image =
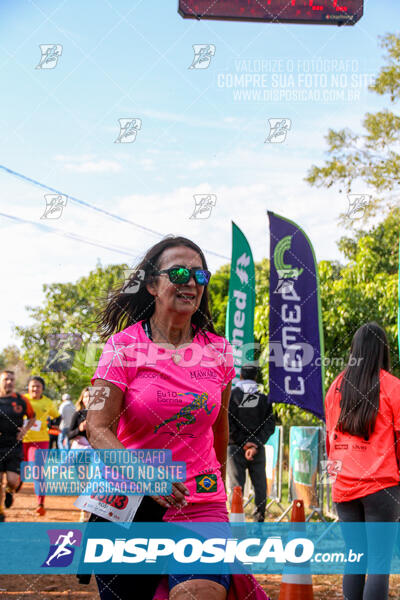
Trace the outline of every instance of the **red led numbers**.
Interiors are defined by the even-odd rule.
[[[310,4],[310,7],[312,7],[312,10],[316,11],[319,10],[323,10],[324,8],[324,6],[322,5],[315,5],[313,4],[314,0],[309,0]]]
[[[363,16],[363,0],[214,0],[210,4],[210,0],[179,0],[179,12],[184,18],[262,21],[280,23],[295,23],[353,25]]]
[[[346,6],[339,6],[338,4],[338,0],[333,0],[334,8],[335,6],[336,11],[340,12],[343,11],[347,11],[348,9],[348,7]]]

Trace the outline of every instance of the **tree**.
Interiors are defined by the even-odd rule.
[[[341,223],[352,230],[352,237],[341,237],[338,246],[348,262],[345,266],[324,260],[319,266],[321,285],[322,308],[325,339],[326,357],[342,364],[348,352],[353,334],[361,324],[374,320],[384,326],[388,334],[395,374],[399,374],[397,349],[398,245],[400,225],[400,212],[395,201],[398,196],[400,181],[400,154],[398,150],[400,138],[400,117],[392,110],[384,109],[373,114],[368,112],[363,119],[364,132],[355,135],[350,129],[329,130],[327,136],[329,158],[322,167],[312,166],[306,179],[311,185],[328,188],[338,184],[348,192],[356,192],[355,183],[360,180],[375,190],[376,196],[364,209],[363,218],[360,222],[365,226],[369,218],[383,211],[384,219],[380,224],[369,230],[355,229],[353,220],[341,214]],[[386,62],[371,85],[370,90],[382,96],[388,94],[392,108],[400,98],[400,36],[388,34],[381,39],[381,45],[386,51]],[[330,383],[337,372],[331,363],[326,368],[326,384]]]
[[[400,139],[400,117],[391,110],[385,109],[373,114],[368,112],[363,119],[364,132],[358,135],[347,128],[337,131],[330,129],[326,137],[329,158],[322,167],[312,166],[305,180],[314,186],[328,188],[337,183],[348,192],[358,193],[361,191],[355,188],[355,183],[360,179],[375,190],[376,196],[364,209],[364,223],[370,217],[376,215],[382,207],[389,208],[393,207],[398,196],[400,181],[400,154],[398,150]],[[400,37],[393,34],[388,34],[381,39],[381,46],[386,49],[386,62],[369,89],[380,95],[390,94],[390,103],[394,105],[400,98]],[[344,225],[353,229],[354,222],[343,214],[341,218]]]
[[[230,264],[228,263],[220,267],[213,275],[209,284],[210,309],[215,329],[220,336],[225,336],[225,327],[228,298],[230,271]]]
[[[321,289],[322,311],[326,356],[330,361],[326,368],[326,385],[329,385],[345,364],[353,335],[362,324],[371,321],[376,321],[385,328],[388,335],[394,374],[400,375],[398,360],[397,337],[398,283],[398,244],[400,225],[400,208],[391,209],[383,222],[374,227],[369,232],[361,234],[352,246],[344,244],[342,239],[339,244],[349,262],[344,267],[335,262],[322,261],[319,266]]]
[[[23,357],[29,368],[37,374],[42,374],[53,393],[58,396],[63,392],[68,391],[73,397],[77,398],[82,388],[88,385],[95,369],[93,356],[89,362],[86,355],[89,343],[95,343],[100,341],[96,331],[97,327],[95,320],[105,301],[111,289],[121,283],[124,279],[124,270],[129,267],[123,264],[104,267],[100,265],[86,276],[81,278],[75,283],[56,283],[49,285],[44,285],[45,301],[40,307],[26,307],[34,324],[26,327],[16,327],[16,332],[22,339],[22,344],[24,351]],[[50,372],[42,373],[49,356],[49,335],[60,333],[80,334],[82,338],[82,345],[80,350],[76,352],[72,368],[62,373]]]
[[[24,389],[30,375],[30,371],[26,366],[20,351],[16,345],[9,345],[4,348],[0,354],[0,369],[5,369],[14,371],[15,375],[15,384],[18,391]]]

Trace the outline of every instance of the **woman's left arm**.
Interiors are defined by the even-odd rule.
[[[214,448],[217,459],[221,466],[221,475],[225,485],[226,473],[227,449],[229,434],[229,427],[228,414],[231,388],[232,384],[230,382],[222,392],[221,407],[218,416],[213,426],[214,444]]]

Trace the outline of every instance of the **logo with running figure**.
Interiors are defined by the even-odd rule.
[[[82,339],[81,335],[68,332],[51,334],[48,337],[48,344],[50,348],[46,362],[42,369],[43,372],[64,372],[70,369],[74,361],[75,351],[80,349],[82,343]]]
[[[285,252],[291,250],[292,236],[288,235],[280,240],[276,246],[274,252],[274,265],[279,278],[277,287],[274,293],[290,292],[293,288],[294,283],[305,270],[302,268],[298,268],[284,262],[284,256]]]
[[[55,529],[47,531],[50,542],[50,547],[47,557],[41,567],[65,567],[71,564],[74,556],[75,548],[80,546],[82,537],[82,532],[77,529]]]
[[[142,120],[139,118],[119,118],[120,131],[118,136],[114,143],[133,143],[136,139],[137,133],[142,127]]]
[[[62,53],[63,47],[61,44],[40,44],[39,47],[40,47],[41,57],[36,69],[52,69],[56,67],[58,63],[58,60]]]
[[[212,208],[216,205],[217,197],[215,194],[194,194],[193,196],[195,203],[195,207],[192,215],[188,218],[193,219],[208,219],[211,214]]]
[[[215,55],[216,50],[216,46],[213,44],[195,44],[192,46],[194,53],[194,57],[189,69],[207,69],[209,66],[213,56]]]
[[[288,132],[291,128],[291,119],[286,118],[278,119],[274,118],[272,119],[268,119],[269,127],[269,133],[264,143],[283,143],[286,139]]]
[[[195,398],[191,403],[181,409],[171,417],[164,420],[154,428],[154,433],[157,433],[160,428],[171,422],[176,421],[176,428],[179,433],[181,427],[187,425],[196,423],[196,414],[194,414],[203,408],[207,415],[211,414],[215,406],[214,404],[211,408],[207,408],[208,394],[204,393],[199,394],[191,392],[187,392],[185,393],[178,393],[177,396],[191,396]]]
[[[372,196],[365,194],[357,194],[353,193],[348,195],[349,207],[346,215],[349,219],[356,220],[362,219],[366,210],[367,206],[371,203]]]
[[[46,205],[44,212],[40,219],[59,219],[62,215],[64,209],[67,203],[67,196],[60,194],[44,194]]]

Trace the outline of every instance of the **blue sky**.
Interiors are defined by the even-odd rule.
[[[183,20],[177,12],[177,0],[97,0],[93,2],[24,0],[20,2],[3,1],[0,8],[0,69],[2,84],[0,120],[2,143],[1,164],[58,190],[115,213],[158,232],[184,234],[221,257],[206,252],[212,271],[218,268],[230,254],[232,219],[248,236],[256,261],[268,255],[266,210],[273,210],[303,225],[314,244],[317,259],[341,259],[335,244],[344,231],[337,226],[338,215],[348,209],[348,198],[337,189],[311,189],[303,180],[311,164],[323,164],[327,129],[348,126],[358,131],[364,114],[389,105],[388,98],[377,97],[365,88],[382,63],[383,51],[378,45],[378,36],[393,31],[400,18],[400,6],[396,0],[365,1],[364,16],[355,27],[338,27]],[[122,254],[87,245],[38,229],[41,223],[103,243],[130,249],[126,261],[132,264],[158,237],[127,224],[120,224],[68,200],[60,219],[40,219],[45,207],[44,191],[0,170],[1,211],[36,223],[19,223],[0,218],[0,237],[3,279],[10,284],[2,298],[1,347],[18,340],[12,335],[12,325],[27,323],[26,304],[37,305],[43,300],[42,284],[74,280],[94,267],[99,258],[103,264],[121,262]],[[208,220],[190,219],[194,205],[193,194],[215,194],[217,201]],[[291,119],[291,126],[284,143],[266,143],[268,119]],[[61,44],[62,52],[54,69],[37,69],[41,44]],[[190,69],[194,44],[212,44],[216,50],[207,69]],[[120,118],[139,118],[142,124],[133,143],[117,144]],[[286,94],[277,102],[269,96],[273,90]],[[354,193],[373,193],[360,182]],[[306,100],[297,100],[294,95],[298,91],[308,95]]]

